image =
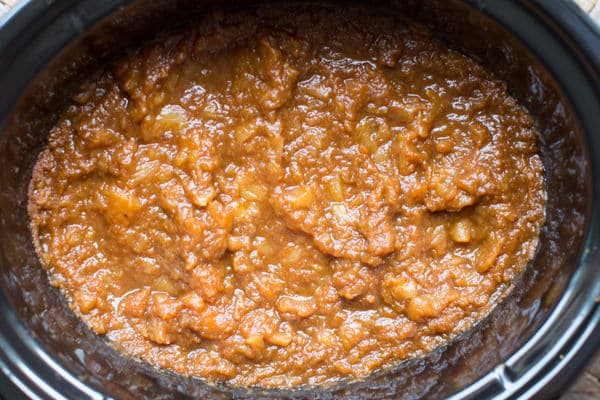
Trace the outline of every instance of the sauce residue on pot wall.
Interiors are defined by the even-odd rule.
[[[281,387],[330,382],[346,377],[361,377],[442,346],[489,311],[508,285],[532,257],[544,216],[544,189],[534,123],[499,81],[469,58],[444,46],[419,25],[394,18],[327,10],[268,10],[211,17],[210,23],[173,34],[132,52],[87,82],[51,132],[47,147],[40,155],[31,181],[29,211],[38,252],[54,284],[62,289],[73,310],[96,332],[104,334],[126,353],[180,373],[238,385]]]

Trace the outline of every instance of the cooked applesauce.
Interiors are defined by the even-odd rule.
[[[297,9],[266,9],[212,16],[189,28],[165,36],[133,51],[88,80],[54,127],[34,169],[29,200],[32,233],[43,265],[81,319],[127,354],[175,372],[233,384],[281,387],[332,382],[346,377],[360,377],[422,355],[447,342],[488,313],[533,256],[544,216],[545,196],[542,164],[537,154],[537,133],[531,117],[508,93],[505,85],[468,57],[443,45],[425,27],[394,17],[367,16],[362,10]]]

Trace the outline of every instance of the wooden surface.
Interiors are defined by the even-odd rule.
[[[579,378],[566,392],[559,400],[600,400],[600,353],[586,370],[582,371]],[[574,0],[599,23],[600,23],[600,0]],[[2,15],[15,5],[20,0],[0,0],[0,16]]]

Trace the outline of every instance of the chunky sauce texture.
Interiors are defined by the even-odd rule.
[[[424,27],[397,18],[372,16],[351,10],[265,10],[212,16],[194,27],[166,36],[128,54],[89,80],[57,123],[33,171],[29,204],[34,241],[53,284],[63,291],[71,307],[93,330],[106,336],[125,353],[179,373],[237,385],[280,387],[331,382],[347,377],[362,377],[405,359],[423,355],[468,328],[490,310],[533,256],[544,215],[543,169],[536,147],[537,134],[532,119],[507,92],[506,86],[471,59],[435,40]]]

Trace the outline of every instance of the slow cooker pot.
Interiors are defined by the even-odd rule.
[[[482,63],[507,83],[509,90],[534,116],[541,132],[540,147],[548,193],[547,217],[536,256],[501,303],[478,325],[423,358],[403,362],[392,370],[379,372],[361,381],[341,382],[333,386],[290,390],[245,389],[210,385],[198,379],[180,376],[125,357],[91,331],[69,310],[59,292],[51,287],[34,251],[28,227],[27,189],[32,167],[50,128],[80,82],[97,66],[162,31],[185,25],[209,10],[257,6],[254,1],[218,1],[34,0],[24,1],[0,22],[0,371],[0,392],[7,398],[87,399],[194,398],[419,398],[546,398],[558,395],[582,369],[600,344],[600,191],[600,31],[572,2],[556,0],[370,1],[372,12],[401,13],[429,25],[439,38]],[[349,2],[318,3],[330,7],[349,7]],[[285,7],[287,3],[273,2],[272,6]]]

